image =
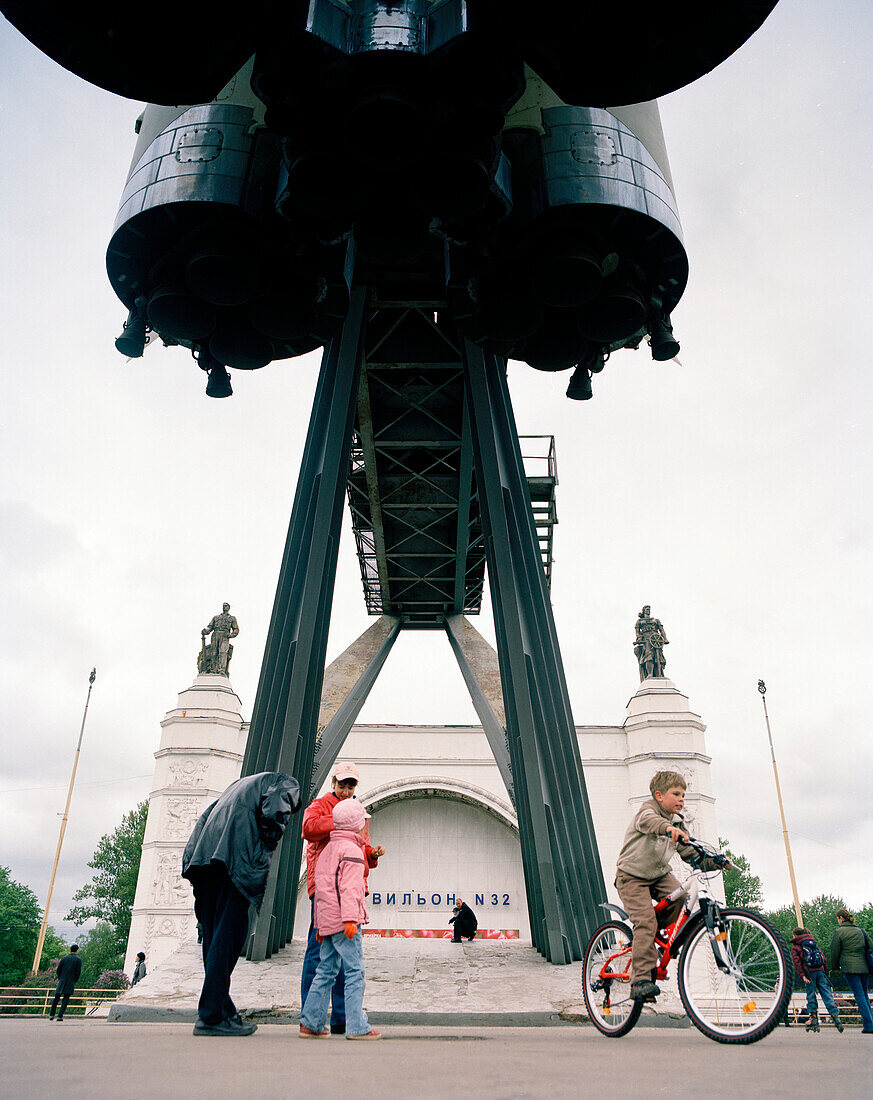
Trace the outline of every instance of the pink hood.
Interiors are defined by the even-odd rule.
[[[364,902],[365,892],[365,841],[358,835],[345,830],[335,830],[330,833],[329,841],[320,854],[315,869],[315,905],[314,926],[323,938],[343,930],[345,922],[367,923],[368,917]]]

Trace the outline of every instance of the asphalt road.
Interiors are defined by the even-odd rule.
[[[714,1043],[693,1030],[638,1029],[620,1040],[606,1039],[589,1027],[503,1028],[385,1028],[382,1042],[352,1044],[340,1038],[300,1041],[294,1025],[262,1025],[251,1038],[193,1038],[190,1026],[177,1024],[125,1024],[68,1019],[59,1024],[41,1020],[0,1020],[0,1095],[5,1100],[40,1100],[55,1095],[70,1100],[184,1097],[188,1100],[217,1100],[224,1097],[289,1098],[322,1095],[364,1100],[370,1098],[471,1096],[478,1098],[681,1096],[719,1097],[866,1098],[873,1096],[873,1038],[852,1030],[807,1035],[801,1028],[779,1028],[767,1039],[743,1048]]]

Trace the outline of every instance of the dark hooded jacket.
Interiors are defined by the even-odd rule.
[[[234,885],[249,901],[259,906],[263,897],[272,854],[281,838],[290,816],[300,808],[299,784],[293,777],[278,772],[263,772],[234,781],[200,816],[188,841],[182,857],[182,876],[194,882],[199,875],[216,866],[223,866]]]
[[[464,937],[473,936],[477,930],[478,924],[476,916],[466,903],[462,902],[459,909],[452,918],[448,922],[455,925],[455,935]]]

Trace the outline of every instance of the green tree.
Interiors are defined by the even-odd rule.
[[[19,984],[29,972],[32,965],[42,918],[42,913],[35,894],[30,888],[13,880],[8,867],[0,867],[0,986]],[[64,943],[50,925],[47,930],[40,961],[40,968],[49,966],[52,960],[67,952]]]
[[[98,872],[90,882],[75,892],[73,900],[86,903],[72,907],[66,918],[79,925],[94,917],[110,926],[115,938],[115,955],[124,955],[128,938],[148,807],[147,799],[123,817],[121,824],[112,832],[102,837],[88,866]]]
[[[759,876],[752,874],[749,862],[745,856],[736,854],[730,848],[727,840],[719,837],[719,847],[723,854],[727,855],[735,866],[723,872],[724,886],[727,905],[731,907],[745,907],[759,910],[763,908],[764,900],[762,884]]]
[[[107,922],[101,921],[79,940],[79,953],[82,959],[82,971],[77,985],[81,988],[93,988],[100,977],[105,971],[122,970],[124,962],[124,948],[118,949],[116,932],[113,926]]]

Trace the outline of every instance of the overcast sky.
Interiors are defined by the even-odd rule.
[[[871,213],[873,182],[873,12],[863,0],[819,4],[811,0],[783,0],[758,34],[715,72],[660,103],[691,268],[689,287],[673,317],[682,363],[655,364],[644,349],[616,354],[595,381],[595,400],[580,405],[562,396],[568,380],[511,363],[510,382],[521,433],[555,433],[560,477],[552,594],[576,723],[620,724],[639,680],[632,648],[635,614],[648,602],[670,637],[667,671],[706,722],[719,829],[762,877],[769,906],[789,902],[790,888],[757,680],[764,677],[801,896],[835,892],[855,906],[873,899],[873,743],[867,714],[873,639],[869,322],[873,289]],[[126,315],[105,277],[104,255],[134,145],[133,123],[142,106],[87,85],[46,59],[5,23],[0,26],[0,583],[2,587],[0,860],[44,902],[91,666],[98,669],[51,917],[59,928],[97,843],[149,791],[162,717],[193,679],[201,629],[228,599],[240,625],[230,677],[249,718],[319,362],[318,354],[233,376],[234,398],[214,402],[203,394],[204,377],[184,350],[155,348],[128,365],[112,345]],[[477,722],[447,642],[440,633],[411,632],[400,639],[360,717],[365,722]],[[368,625],[347,516],[327,659],[332,659]],[[494,640],[488,608],[475,625]]]

